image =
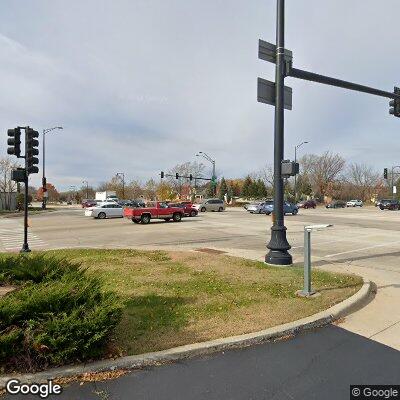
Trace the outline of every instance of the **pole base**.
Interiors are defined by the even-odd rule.
[[[24,253],[31,252],[31,249],[30,251],[29,247],[27,243],[26,244],[25,243],[20,251],[20,253]]]
[[[291,255],[289,254],[287,250],[270,250],[268,254],[265,257],[265,263],[267,264],[288,266],[293,264],[293,260]]]
[[[322,294],[319,292],[315,292],[317,291],[312,290],[309,292],[303,290],[299,290],[294,293],[299,297],[312,298],[318,297]]]
[[[291,247],[288,242],[286,236],[286,226],[281,226],[273,225],[271,228],[271,237],[270,241],[266,247],[271,251],[265,256],[265,260],[266,264],[287,266],[293,264],[293,260],[292,257],[288,251]]]

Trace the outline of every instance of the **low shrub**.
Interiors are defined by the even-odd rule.
[[[104,353],[106,345],[111,333],[120,320],[122,311],[121,303],[115,293],[104,291],[100,278],[91,275],[77,263],[72,263],[67,260],[36,254],[27,256],[7,257],[0,258],[0,274],[9,282],[19,284],[20,288],[0,299],[0,364],[9,369],[30,370],[98,357]]]

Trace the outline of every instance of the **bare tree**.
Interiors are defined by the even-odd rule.
[[[346,163],[345,159],[338,154],[333,154],[328,151],[321,155],[309,154],[303,156],[300,160],[302,167],[303,174],[306,175],[314,193],[317,197],[321,197],[325,195],[329,195],[329,189],[333,183],[340,179]]]
[[[357,197],[365,201],[371,200],[377,189],[381,184],[381,174],[373,169],[372,167],[365,164],[353,163],[349,165],[347,173],[347,179],[349,183],[353,185],[355,195],[352,197]]]
[[[17,191],[17,183],[11,180],[11,171],[19,166],[18,162],[13,162],[9,156],[4,158],[0,158],[0,192],[2,193],[4,208],[10,211],[12,200],[12,193]]]

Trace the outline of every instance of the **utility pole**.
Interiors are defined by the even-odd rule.
[[[125,196],[125,174],[120,172],[116,174],[116,177],[121,179],[122,183],[122,197],[124,200]]]
[[[394,176],[395,172],[393,171],[397,168],[400,168],[400,166],[392,166],[391,171],[391,184],[392,200],[396,199],[395,198],[395,193]],[[396,186],[396,190],[397,192],[397,188]]]
[[[81,184],[85,184],[86,186],[86,199],[88,199],[88,189],[89,189],[88,185],[88,181],[86,180],[81,182],[83,183]]]
[[[211,183],[213,188],[212,192],[214,197],[215,195],[216,197],[216,185],[217,187],[216,180],[216,173],[215,160],[213,159],[207,154],[205,152],[199,151],[199,153],[195,155],[197,156],[201,156],[212,164],[212,174]]]
[[[309,142],[307,141],[303,141],[303,142],[299,144],[294,147],[294,162],[297,163],[297,149],[301,147],[303,144],[307,144]],[[297,200],[297,173],[294,177],[294,201],[296,204]]]

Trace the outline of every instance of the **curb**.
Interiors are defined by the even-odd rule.
[[[96,361],[92,363],[56,368],[41,372],[29,374],[14,374],[0,377],[0,389],[5,388],[6,382],[11,379],[18,379],[25,383],[39,383],[55,378],[77,376],[89,373],[111,371],[118,369],[124,369],[128,370],[142,368],[213,353],[220,351],[259,344],[267,341],[295,335],[303,331],[323,326],[349,314],[362,306],[367,302],[373,287],[373,282],[365,280],[359,291],[352,296],[326,310],[305,318],[253,333],[246,334],[186,345],[173,348],[166,350],[118,358],[117,359]]]

